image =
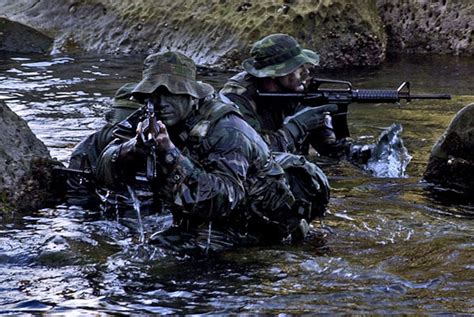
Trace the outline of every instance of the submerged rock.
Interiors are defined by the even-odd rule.
[[[53,175],[53,166],[61,164],[52,159],[46,147],[32,132],[25,121],[13,112],[7,105],[0,103],[0,129],[2,132],[0,135],[0,169],[1,173],[0,182],[0,211],[13,210],[25,210],[27,209],[36,210],[56,200],[62,187],[56,185],[56,179]]]
[[[52,47],[53,39],[38,31],[32,28],[17,22],[11,21],[7,19],[0,17],[0,51],[27,53],[49,53]]]
[[[474,102],[460,110],[453,119],[449,126],[433,147],[424,176],[425,180],[437,184],[465,192],[473,191],[474,185]]]

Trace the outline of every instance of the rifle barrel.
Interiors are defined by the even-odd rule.
[[[377,100],[381,102],[389,100],[395,101],[399,99],[443,99],[448,100],[453,97],[449,94],[413,94],[399,93],[395,90],[353,90],[352,92],[341,90],[342,91],[336,90],[331,91],[325,90],[320,91],[305,93],[259,93],[260,97],[289,98],[301,98],[305,99],[320,98],[333,94],[335,96],[343,96],[347,95],[354,99],[354,103],[361,100],[367,101],[371,100],[373,102]]]
[[[451,95],[449,94],[412,94],[409,96],[404,97],[404,98],[417,99],[451,99]]]
[[[54,168],[53,166],[53,171],[55,171],[59,173],[74,175],[79,175],[88,178],[93,178],[94,176],[92,172],[88,170],[83,170],[70,168],[64,167],[55,166]]]

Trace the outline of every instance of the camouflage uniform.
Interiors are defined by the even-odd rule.
[[[220,91],[221,96],[229,99],[238,105],[246,121],[264,137],[274,151],[281,151],[307,154],[309,142],[317,149],[321,149],[321,144],[327,136],[323,134],[333,127],[328,123],[312,132],[304,131],[297,136],[291,134],[284,122],[285,118],[294,115],[305,107],[298,103],[272,99],[270,105],[268,99],[260,98],[257,93],[258,90],[265,92],[260,84],[261,78],[280,77],[290,74],[305,64],[319,65],[319,55],[309,50],[301,49],[295,39],[285,34],[272,34],[255,43],[251,51],[252,58],[245,60],[242,65],[245,70],[231,78]]]
[[[280,240],[299,229],[301,220],[308,216],[301,212],[290,190],[283,170],[275,161],[266,143],[243,119],[235,106],[221,101],[214,96],[212,86],[195,81],[195,64],[182,54],[168,52],[149,56],[146,60],[143,79],[134,91],[138,95],[144,97],[160,87],[166,87],[172,94],[188,94],[199,100],[197,107],[173,129],[168,128],[169,135],[176,148],[173,152],[170,160],[163,154],[157,157],[157,176],[151,183],[155,198],[170,208],[174,216],[175,228],[155,238],[159,243],[172,245],[171,240],[182,239],[180,248],[187,245],[217,249],[243,243]],[[101,154],[96,172],[97,179],[109,188],[121,189],[127,184],[131,184],[138,174],[143,174],[146,166],[146,156],[126,149],[133,138],[143,110],[139,110],[117,126],[114,132],[117,137]],[[216,246],[204,246],[208,240],[219,241]],[[324,209],[328,197],[317,208]],[[176,232],[181,233],[177,239]]]
[[[232,77],[221,90],[219,93],[237,104],[244,118],[256,131],[260,133],[265,140],[270,146],[273,151],[277,151],[290,152],[294,153],[298,152],[298,146],[283,128],[283,122],[284,118],[298,111],[300,106],[296,103],[290,103],[283,101],[273,103],[267,107],[262,101],[257,94],[257,78],[244,71]]]

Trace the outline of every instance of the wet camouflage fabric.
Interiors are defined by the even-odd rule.
[[[304,156],[298,155],[293,155],[288,153],[274,152],[275,160],[284,170],[292,192],[295,198],[295,202],[292,207],[301,217],[309,221],[325,215],[326,207],[329,202],[330,196],[330,187],[328,179],[320,167],[309,161]]]
[[[171,208],[176,225],[184,232],[195,233],[211,229],[218,232],[233,232],[233,237],[240,237],[240,242],[249,240],[249,235],[255,235],[257,241],[271,240],[276,243],[294,230],[302,217],[291,208],[295,200],[288,186],[283,169],[274,161],[269,148],[259,135],[240,116],[235,107],[215,100],[202,103],[198,111],[190,115],[183,129],[169,134],[181,153],[175,167],[168,173],[161,172],[152,185],[155,197]],[[121,147],[128,140],[124,138],[111,143],[102,153],[96,173],[97,179],[109,188],[117,190],[132,182],[134,175],[143,173],[145,166],[145,158],[129,160],[120,156]],[[119,125],[120,129],[119,135],[133,135],[138,122],[132,116],[130,121]],[[229,237],[232,245],[239,244]],[[163,240],[158,236],[157,241]],[[129,134],[125,131],[129,127]]]
[[[214,92],[213,86],[196,80],[196,67],[194,63],[191,59],[180,53],[176,52],[167,52],[149,55],[144,61],[143,76],[141,80],[133,91],[134,94],[152,94],[158,87],[163,86],[167,88],[172,94],[187,94],[199,99],[206,97]]]
[[[249,73],[256,77],[279,77],[284,76],[294,71],[304,64],[308,63],[314,65],[319,65],[319,55],[311,50],[302,49],[294,38],[285,34],[272,34],[260,40],[254,44],[250,52],[251,57],[242,63],[242,67]]]
[[[259,97],[257,93],[259,81],[259,79],[246,72],[241,72],[228,80],[228,81],[219,92],[223,99],[227,98],[233,103],[237,104],[244,118],[253,128],[257,130],[274,151],[290,152],[296,154],[307,154],[309,149],[310,144],[319,152],[324,152],[325,156],[329,153],[339,151],[339,149],[330,147],[326,150],[324,147],[325,143],[324,128],[315,130],[309,133],[302,133],[300,137],[296,139],[293,138],[284,126],[284,120],[302,110],[307,106],[300,103],[295,100],[291,101],[283,98],[279,99],[275,98],[271,100]],[[319,104],[316,106],[323,106],[323,104]]]

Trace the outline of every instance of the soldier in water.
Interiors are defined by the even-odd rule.
[[[303,157],[283,153],[276,158],[259,134],[244,120],[235,105],[222,102],[215,94],[211,86],[196,80],[196,67],[192,60],[176,51],[149,55],[144,62],[143,79],[133,90],[133,96],[147,105],[117,125],[113,133],[116,138],[103,150],[99,157],[95,174],[100,185],[118,191],[134,184],[139,174],[147,175],[155,199],[168,208],[173,213],[174,226],[165,232],[154,236],[155,243],[182,247],[220,249],[243,244],[268,242],[275,243],[289,238],[294,241],[303,239],[308,230],[308,222],[324,213],[329,197],[329,187],[326,177],[315,164],[306,165]],[[210,247],[208,241],[214,242]]]

